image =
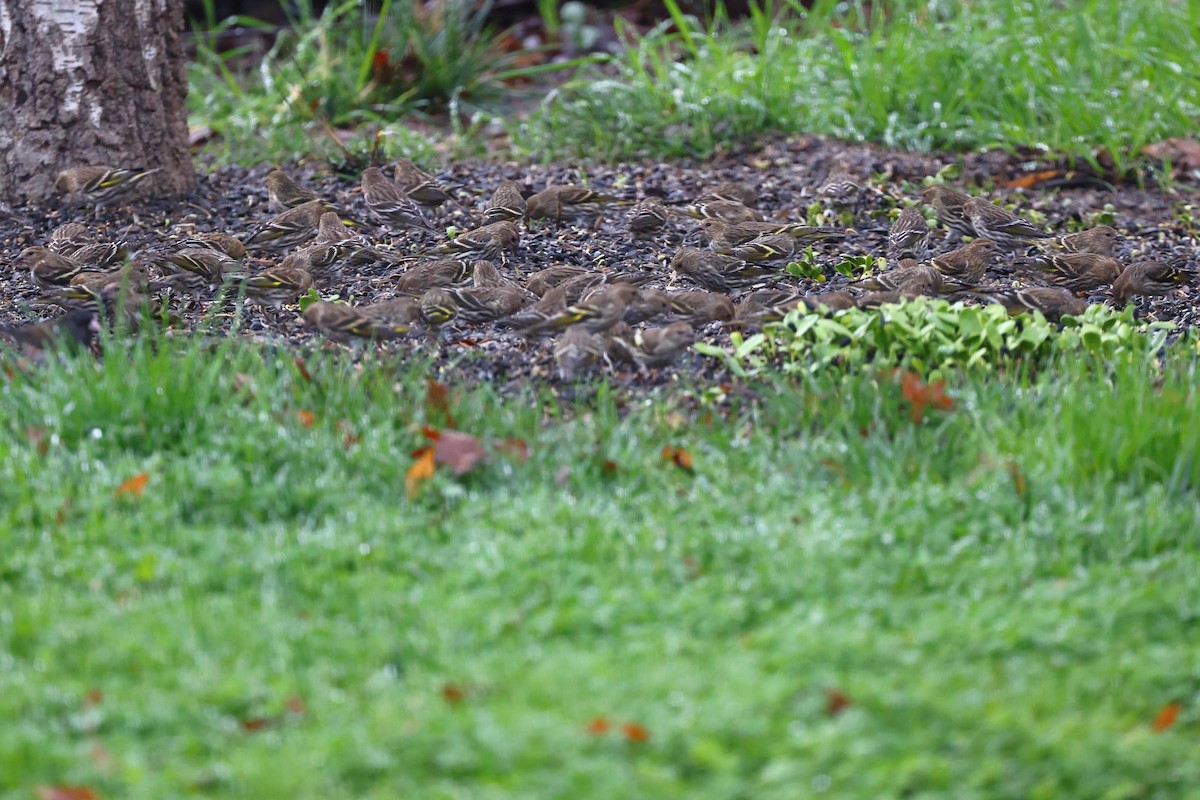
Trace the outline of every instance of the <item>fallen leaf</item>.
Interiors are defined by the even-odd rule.
[[[693,473],[692,457],[687,449],[665,445],[660,453],[662,460],[671,462],[679,468],[689,473]]]
[[[601,736],[607,734],[611,729],[611,724],[608,719],[602,716],[598,716],[587,723],[585,727],[585,732],[594,736]]]
[[[422,484],[433,476],[436,466],[434,448],[431,446],[418,449],[413,455],[415,460],[406,472],[405,481],[406,496],[411,500],[415,497]]]
[[[116,761],[100,740],[94,739],[91,743],[89,749],[89,760],[98,768],[107,772],[117,766]]]
[[[441,687],[441,695],[446,702],[452,705],[456,705],[462,702],[466,696],[466,692],[464,688],[456,684],[448,683]]]
[[[1063,173],[1056,169],[1051,169],[1027,173],[1006,181],[1001,181],[999,185],[1009,189],[1027,189],[1035,187],[1043,183],[1063,177]]]
[[[272,721],[270,718],[262,717],[257,717],[248,719],[241,720],[239,724],[244,731],[252,733],[261,731],[269,726]]]
[[[426,415],[441,414],[445,427],[452,428],[458,427],[449,408],[449,391],[447,386],[433,379],[427,379],[426,406]]]
[[[1016,493],[1020,498],[1024,498],[1027,493],[1027,485],[1026,480],[1018,464],[1014,461],[1007,461],[1007,468],[1013,480]]]
[[[945,383],[942,379],[926,385],[916,373],[907,370],[901,376],[901,386],[903,399],[910,403],[913,423],[919,423],[923,421],[926,409],[932,407],[948,411],[953,405],[952,399],[945,393]]]
[[[834,688],[826,690],[826,714],[831,717],[835,717],[851,706],[851,700],[845,693],[838,689]]]
[[[35,790],[39,800],[97,800],[99,796],[92,789],[82,786],[57,785],[59,786],[40,786]]]
[[[448,467],[457,476],[463,475],[470,471],[486,454],[481,444],[477,438],[469,434],[451,430],[440,431],[440,435],[433,445],[437,464]]]
[[[99,705],[103,700],[103,694],[101,690],[93,688],[88,690],[84,697],[83,704],[85,708],[91,708]]]
[[[44,455],[48,452],[49,444],[48,430],[43,427],[30,427],[25,428],[25,434],[27,439],[35,448],[40,455]]]
[[[147,472],[142,472],[124,481],[116,488],[116,494],[118,497],[125,496],[141,496],[148,482],[149,477]]]
[[[1161,161],[1170,160],[1173,171],[1180,172],[1189,172],[1195,170],[1200,170],[1200,141],[1179,137],[1173,137],[1142,147],[1142,153],[1154,159]]]
[[[650,733],[648,729],[642,725],[636,722],[626,722],[621,725],[621,731],[628,742],[641,743],[647,742],[650,738]]]
[[[313,378],[307,368],[304,358],[300,357],[296,357],[294,361],[300,375],[304,381],[311,383]]]
[[[523,440],[519,438],[510,438],[499,441],[495,446],[496,451],[512,457],[519,462],[524,462],[528,460],[529,456],[529,448],[527,443]]]
[[[315,423],[316,418],[313,412],[305,410],[301,410],[296,412],[297,419],[303,428],[311,428]]]
[[[600,467],[602,475],[609,476],[614,475],[618,469],[618,465],[616,461],[609,459],[605,459],[600,462]]]
[[[302,698],[298,695],[291,695],[287,700],[285,704],[286,710],[290,713],[298,715],[306,713],[307,707]]]
[[[1173,726],[1182,708],[1181,702],[1171,702],[1164,706],[1154,719],[1151,726],[1152,730],[1157,733],[1163,732]]]

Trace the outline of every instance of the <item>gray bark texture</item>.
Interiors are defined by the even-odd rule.
[[[163,169],[143,182],[140,191],[143,196],[177,196],[190,190],[196,180],[188,146],[186,99],[187,86],[183,43],[183,0],[0,0],[0,200],[18,203],[43,200],[51,195],[57,171],[69,167],[98,165],[121,168]]]

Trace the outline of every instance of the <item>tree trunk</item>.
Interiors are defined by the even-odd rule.
[[[195,178],[188,145],[184,51],[181,42],[183,27],[183,0],[0,0],[0,198],[14,202],[38,201],[50,196],[57,171],[68,167],[98,165],[122,168],[163,168],[143,182],[141,191],[148,195],[178,195],[191,189]]]

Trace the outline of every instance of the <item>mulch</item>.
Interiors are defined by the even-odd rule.
[[[1038,209],[1055,229],[1065,232],[1072,221],[1089,223],[1103,210],[1126,238],[1117,255],[1125,261],[1195,259],[1200,216],[1197,187],[1177,184],[1169,192],[1150,185],[1111,184],[1092,174],[1002,151],[971,154],[917,154],[802,135],[766,144],[745,152],[724,154],[710,161],[608,165],[530,165],[507,162],[461,162],[448,165],[439,176],[445,184],[458,187],[461,201],[478,210],[501,178],[515,179],[531,193],[552,184],[582,184],[628,197],[656,196],[668,204],[684,204],[718,181],[748,181],[760,190],[759,208],[772,220],[802,220],[818,186],[834,165],[847,165],[863,177],[882,175],[886,195],[916,197],[923,179],[955,164],[961,171],[952,184],[994,186],[998,195],[1021,194],[1021,208]],[[132,250],[171,242],[197,231],[219,230],[241,235],[269,219],[262,179],[271,166],[224,168],[205,174],[192,198],[170,201],[141,201],[131,208],[103,212],[96,220],[86,211],[29,206],[0,222],[0,325],[59,314],[38,301],[40,292],[15,262],[23,247],[45,243],[54,227],[75,219],[91,226],[98,240],[126,239]],[[610,270],[654,269],[657,276],[650,287],[697,289],[677,281],[669,287],[669,258],[680,245],[697,244],[694,221],[678,216],[662,234],[645,241],[632,240],[624,227],[624,206],[608,206],[558,224],[545,220],[523,233],[519,256],[504,269],[514,279],[558,263]],[[431,358],[439,378],[491,383],[502,389],[558,380],[549,339],[531,341],[497,325],[449,326],[374,346],[378,352]],[[891,201],[886,199],[858,219],[843,242],[815,244],[829,280],[821,284],[784,274],[767,283],[815,293],[842,288],[847,280],[831,268],[845,255],[884,254]],[[673,366],[645,374],[620,366],[610,378],[630,386],[709,385],[729,380],[719,361],[687,351]],[[279,323],[248,309],[238,333],[247,338],[304,349],[340,347],[303,328],[297,315],[283,314]],[[354,175],[339,175],[330,169],[300,166],[287,169],[292,176],[361,219],[368,219]],[[391,296],[394,266],[378,264],[347,275],[344,284],[322,292],[358,304]],[[1195,288],[1184,288],[1171,296],[1139,301],[1139,313],[1150,319],[1174,321],[1181,329],[1198,324]],[[400,253],[427,248],[437,241],[376,230],[375,241]],[[211,310],[204,303],[172,307],[181,320],[172,335],[186,337]],[[729,332],[717,322],[698,331],[704,341],[727,345]],[[435,224],[467,227],[459,212],[445,205]],[[215,335],[235,317],[229,314],[208,319],[205,335]],[[956,246],[934,239],[935,253]]]

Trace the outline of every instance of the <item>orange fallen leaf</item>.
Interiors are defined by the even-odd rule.
[[[942,379],[926,385],[916,373],[908,371],[901,374],[901,386],[903,399],[910,403],[913,422],[918,424],[923,421],[926,409],[931,407],[944,410],[948,410],[953,407],[953,401],[945,392],[945,383]]]
[[[1056,169],[1050,169],[1028,173],[1006,181],[1001,181],[999,184],[1005,188],[1013,189],[1018,188],[1029,189],[1051,180],[1054,180],[1063,176],[1062,172]]]
[[[301,357],[296,357],[294,361],[300,375],[304,381],[311,383],[313,378],[307,368],[305,360]]]
[[[142,496],[149,479],[148,473],[142,472],[124,481],[116,488],[116,494],[118,497],[125,496]]]
[[[837,716],[851,706],[851,700],[845,693],[838,689],[834,688],[826,690],[826,714],[831,717]]]
[[[457,427],[449,406],[449,391],[447,386],[433,379],[427,379],[426,406],[427,415],[439,414],[443,419],[445,427],[453,428]]]
[[[693,473],[692,457],[687,449],[665,445],[660,453],[662,460],[671,462],[681,469],[689,473]]]
[[[316,418],[313,412],[305,410],[301,410],[296,412],[296,415],[299,422],[304,428],[311,428],[315,423]]]
[[[56,786],[39,786],[36,790],[37,797],[41,800],[98,800],[98,795],[88,787],[80,786],[58,785]]]
[[[600,467],[602,475],[609,476],[614,475],[618,469],[618,465],[616,461],[611,459],[605,459],[600,462]]]
[[[298,695],[291,695],[286,701],[285,706],[286,710],[292,714],[298,715],[306,713],[307,707],[302,698]]]
[[[636,722],[626,722],[621,725],[621,731],[626,740],[635,743],[642,743],[647,742],[650,738],[650,732],[646,727]]]
[[[585,732],[593,736],[601,736],[607,734],[611,728],[611,724],[608,719],[602,716],[598,716],[587,723],[585,727]]]
[[[423,483],[433,477],[436,467],[434,448],[430,445],[414,452],[414,462],[406,472],[405,481],[406,496],[411,500],[415,497]]]
[[[469,434],[451,430],[442,431],[433,445],[437,464],[448,467],[458,477],[470,471],[486,454],[481,444],[477,438]]]
[[[519,462],[524,462],[528,460],[529,456],[529,448],[527,443],[523,440],[519,438],[509,438],[496,443],[495,447],[498,452],[509,455]]]
[[[102,702],[104,696],[101,690],[93,688],[88,690],[84,697],[83,704],[85,708],[89,708],[97,706]]]
[[[1027,495],[1027,485],[1026,480],[1018,464],[1014,460],[1007,462],[1007,468],[1014,482],[1014,487],[1018,497],[1023,498]]]
[[[257,717],[248,719],[241,720],[239,724],[244,731],[252,733],[261,731],[269,726],[272,722],[271,718],[261,717]]]
[[[448,683],[441,687],[441,693],[444,700],[451,705],[456,705],[462,702],[466,696],[466,692],[464,688],[456,684]]]
[[[1151,727],[1154,732],[1160,733],[1165,731],[1174,725],[1182,708],[1181,702],[1171,702],[1164,706],[1161,711],[1157,714],[1152,723]]]

